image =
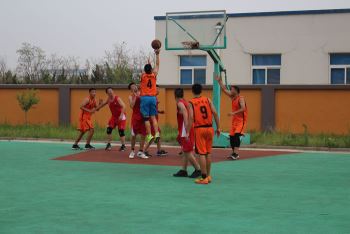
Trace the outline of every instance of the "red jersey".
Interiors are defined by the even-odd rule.
[[[141,81],[140,86],[141,96],[156,96],[157,92],[156,81],[156,75],[153,73],[149,74],[143,73],[141,77]]]
[[[140,98],[139,96],[136,96],[132,98],[136,98],[135,105],[134,103],[132,117],[132,122],[137,121],[142,121],[143,119],[143,117],[141,113],[140,106]]]
[[[119,97],[118,96],[114,96],[113,100],[109,100],[109,107],[113,117],[115,118],[119,118],[121,114],[122,110],[122,106],[119,104],[118,99]],[[125,113],[124,114],[125,116]]]
[[[187,131],[186,133],[186,128],[184,118],[182,113],[181,115],[179,108],[177,108],[177,114],[178,132],[178,137],[186,137]],[[183,99],[180,99],[179,102],[183,104],[185,107],[187,111],[188,114],[189,112],[189,105],[187,101]],[[191,128],[191,133],[193,130],[193,128]]]

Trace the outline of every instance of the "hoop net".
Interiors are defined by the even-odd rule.
[[[184,41],[180,43],[183,45],[184,49],[190,50],[193,49],[199,49],[199,42],[197,41]]]

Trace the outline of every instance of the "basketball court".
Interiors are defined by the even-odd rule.
[[[96,151],[71,151],[70,144],[8,141],[0,141],[1,152],[0,163],[0,233],[185,233],[311,233],[346,233],[350,229],[349,200],[350,155],[338,153],[285,152],[260,150],[256,151],[242,150],[242,160],[234,161],[226,161],[224,154],[227,150],[215,150],[214,157],[219,159],[213,166],[213,182],[206,186],[194,184],[193,180],[188,178],[175,178],[171,175],[178,170],[180,161],[179,148],[165,148],[170,152],[168,157],[145,160],[127,158],[127,153],[119,154],[115,149],[105,153],[101,144]],[[248,158],[255,155],[260,157]]]
[[[211,173],[212,183],[205,185],[195,184],[193,179],[172,177],[172,174],[179,170],[181,163],[180,148],[173,146],[163,148],[170,153],[164,157],[154,156],[148,159],[128,158],[130,147],[124,152],[118,152],[118,148],[114,146],[111,151],[104,151],[105,145],[97,144],[96,150],[88,151],[72,151],[69,143],[14,141],[0,141],[0,233],[174,233],[343,233],[349,233],[350,227],[350,185],[350,153],[344,153],[277,150],[241,149],[240,154],[241,159],[234,161],[226,159],[232,149],[214,149],[212,153],[213,161]],[[166,50],[181,50],[190,55],[193,50],[203,50],[213,61],[213,76],[220,76],[226,81],[226,69],[220,57],[220,50],[226,49],[226,11],[204,11],[166,13],[166,35],[163,43]],[[213,80],[213,103],[220,114],[221,91],[219,84]],[[214,145],[219,147],[228,144],[228,133],[223,133],[214,139]],[[153,147],[150,154],[156,154]],[[188,167],[190,174],[193,169]]]

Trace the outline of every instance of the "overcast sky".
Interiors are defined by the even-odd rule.
[[[98,58],[104,56],[104,51],[110,49],[112,45],[118,42],[126,41],[130,48],[136,48],[149,46],[150,42],[154,37],[155,31],[154,27],[155,23],[153,17],[157,15],[165,15],[165,12],[180,11],[190,11],[224,9],[229,13],[298,10],[350,8],[350,0],[171,0],[138,0],[47,0],[0,0],[0,56],[5,58],[9,66],[13,68],[17,60],[16,50],[20,47],[22,42],[28,42],[44,49],[47,54],[56,53],[63,56],[78,56],[81,62],[88,58]]]

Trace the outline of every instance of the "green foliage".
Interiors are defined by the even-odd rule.
[[[350,148],[350,133],[342,135],[328,134],[310,134],[305,131],[301,134],[286,133],[276,132],[251,132],[251,138],[252,144],[261,145],[284,146],[300,146],[304,147],[305,146],[318,147],[341,148]]]
[[[50,124],[32,125],[18,125],[14,126],[7,124],[2,124],[0,127],[0,136],[8,138],[34,138],[38,139],[41,138],[51,139],[74,140],[77,136],[78,132],[75,126],[55,126]],[[177,130],[173,128],[165,125],[162,129],[162,142],[175,142]],[[107,139],[105,127],[102,127],[95,124],[95,131],[94,135],[93,140],[104,141]],[[116,130],[113,133],[113,139],[117,141],[120,140]],[[126,140],[130,141],[130,129],[126,129]],[[86,133],[84,137],[88,136]]]
[[[36,90],[32,89],[18,94],[17,95],[17,99],[20,106],[23,111],[24,111],[25,115],[25,122],[27,125],[27,113],[34,105],[38,104],[40,100],[36,95],[37,94]]]
[[[17,77],[18,76],[11,71],[9,70],[7,71],[3,74],[0,75],[0,83],[5,84],[18,84],[20,83],[17,78]]]

